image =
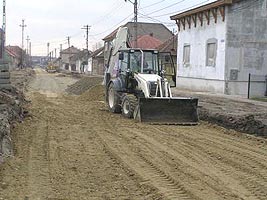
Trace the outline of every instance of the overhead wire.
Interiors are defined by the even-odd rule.
[[[122,8],[125,4],[121,4],[121,2],[118,6],[118,4],[114,4],[116,5],[114,6],[110,9],[109,8],[109,12],[101,17],[100,16],[99,20],[96,20],[95,22],[90,25],[93,26],[104,20],[106,20],[108,16],[109,16],[113,13]]]
[[[182,12],[198,7],[196,6],[200,6],[205,4],[210,1],[208,0],[204,0],[206,1],[203,1],[199,3],[189,7],[183,9],[177,10],[176,11],[163,14],[154,16],[152,16],[150,17],[156,18],[165,16],[169,16],[173,14],[180,13],[178,12]]]
[[[94,34],[88,35],[91,36],[96,36],[101,35],[114,28],[115,27],[116,27],[126,20],[131,16],[134,15],[132,13],[126,17],[122,20],[113,26],[109,28],[102,32]]]
[[[144,9],[152,7],[161,3],[167,0],[162,0],[157,2],[156,2],[152,4],[142,7],[140,8],[143,9]]]
[[[148,15],[150,15],[161,11],[169,8],[179,4],[187,0],[181,0],[177,2],[169,5],[160,9],[153,11],[147,14]]]

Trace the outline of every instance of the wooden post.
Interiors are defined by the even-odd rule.
[[[249,73],[248,86],[248,95],[247,97],[249,100],[250,96],[250,88],[251,78],[251,74]]]

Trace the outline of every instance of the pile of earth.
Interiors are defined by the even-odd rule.
[[[175,96],[195,97],[199,99],[199,106],[198,111],[200,120],[202,120],[217,124],[226,128],[232,129],[237,131],[246,133],[258,136],[267,137],[267,115],[264,109],[266,109],[266,105],[258,105],[252,102],[248,102],[235,98],[232,99],[221,96],[212,95],[208,93],[204,94],[201,94],[188,91],[180,91],[177,88],[173,90]]]
[[[0,163],[4,161],[4,159],[13,155],[12,135],[11,131],[14,124],[17,121],[21,122],[27,114],[27,110],[24,109],[25,105],[27,102],[23,93],[23,91],[28,83],[33,78],[35,73],[32,69],[23,69],[25,70],[11,71],[11,81],[12,85],[10,90],[3,90],[5,89],[0,90]]]
[[[104,101],[105,98],[104,87],[103,85],[97,85],[93,86],[86,91],[80,96],[77,98],[81,101]]]
[[[27,69],[19,70],[15,70],[11,72],[11,82],[14,87],[21,91],[23,91],[26,87],[30,80],[35,77],[35,71],[30,68],[25,68]]]
[[[103,81],[103,77],[94,77],[90,76],[88,77],[84,77],[82,78],[74,84],[69,86],[68,87],[66,90],[67,93],[76,95],[80,95],[82,94],[91,88],[98,85],[101,85]]]

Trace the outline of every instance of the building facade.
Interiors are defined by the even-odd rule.
[[[247,95],[249,74],[260,75],[267,75],[267,0],[259,0],[256,4],[254,0],[220,0],[170,17],[177,22],[179,32],[178,36],[177,59],[178,68],[177,73],[177,87],[193,90],[214,92],[235,95]],[[258,85],[254,90],[255,96],[260,96],[265,93],[266,86],[264,81],[259,81]]]

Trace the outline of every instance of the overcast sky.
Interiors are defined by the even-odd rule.
[[[67,36],[71,36],[70,43],[81,49],[86,48],[85,39],[85,30],[80,29],[85,25],[91,25],[89,36],[89,48],[91,49],[103,38],[120,25],[133,20],[133,7],[132,3],[121,0],[72,0],[6,0],[7,24],[7,45],[16,45],[21,46],[21,29],[20,25],[24,19],[27,26],[25,29],[25,40],[28,34],[32,45],[32,55],[47,55],[47,43],[50,42],[50,50],[60,47],[60,44],[63,44],[63,49],[67,47]],[[213,1],[215,0],[138,0],[139,5],[139,16],[138,21],[153,22],[163,22],[170,30],[177,29],[176,25],[170,20],[170,16],[187,9]],[[26,40],[24,43],[26,48]]]

